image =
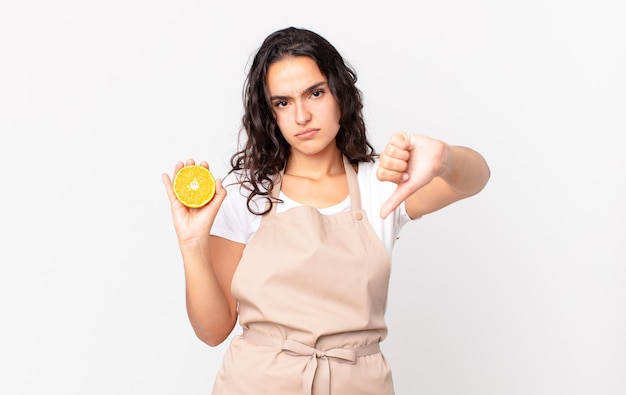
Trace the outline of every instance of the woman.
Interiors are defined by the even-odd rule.
[[[243,129],[247,136],[243,148],[232,157],[232,168],[223,185],[218,179],[215,198],[202,209],[189,209],[180,204],[173,194],[170,176],[163,175],[184,264],[188,317],[198,337],[212,347],[226,340],[238,320],[244,331],[232,340],[213,388],[213,394],[394,394],[389,366],[378,345],[387,335],[384,316],[393,243],[405,223],[480,192],[490,176],[485,160],[472,149],[455,146],[428,137],[404,132],[393,134],[383,152],[377,156],[366,137],[360,92],[356,87],[356,74],[327,40],[306,29],[286,28],[268,36],[256,54],[246,81]],[[174,174],[184,166],[196,163],[192,159],[176,164]]]

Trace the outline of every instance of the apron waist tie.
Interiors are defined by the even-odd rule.
[[[301,343],[292,340],[271,336],[254,330],[244,329],[242,337],[255,343],[261,345],[279,349],[300,356],[309,356],[311,357],[307,364],[303,373],[303,395],[312,395],[313,382],[316,376],[319,381],[320,395],[330,395],[330,371],[329,358],[333,358],[340,361],[355,364],[358,357],[379,353],[380,349],[379,343],[373,343],[365,346],[352,348],[339,348],[327,350],[319,350]]]

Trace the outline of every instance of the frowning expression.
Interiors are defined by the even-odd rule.
[[[275,119],[282,134],[292,149],[292,154],[299,153],[310,155],[316,155],[328,150],[337,150],[335,139],[340,127],[339,123],[341,114],[339,105],[329,88],[327,79],[320,71],[315,61],[308,57],[300,56],[296,57],[288,57],[274,63],[268,68],[266,80]]]

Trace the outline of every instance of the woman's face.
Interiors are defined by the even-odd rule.
[[[291,147],[293,154],[317,155],[330,150],[337,150],[335,139],[340,127],[339,123],[341,114],[339,105],[329,88],[327,79],[320,71],[315,61],[307,57],[299,56],[285,58],[273,64],[268,68],[266,82],[275,119],[282,134]]]

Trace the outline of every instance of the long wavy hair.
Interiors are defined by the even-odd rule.
[[[274,185],[274,176],[285,168],[291,149],[289,145],[282,135],[275,120],[266,83],[267,70],[271,65],[285,58],[303,56],[308,57],[315,61],[321,73],[327,78],[330,91],[336,99],[340,107],[340,129],[336,137],[336,145],[352,164],[373,161],[376,155],[372,146],[368,140],[362,112],[362,93],[356,86],[357,76],[355,71],[333,46],[324,38],[309,30],[293,27],[289,27],[270,34],[256,52],[245,81],[243,90],[244,112],[239,138],[239,150],[231,158],[230,163],[232,167],[229,173],[240,171],[240,182],[249,192],[247,199],[248,210],[253,214],[262,215],[271,210],[271,205],[275,203],[269,195]],[[251,202],[257,196],[265,197],[270,203],[261,208]],[[242,135],[246,137],[242,145]]]

